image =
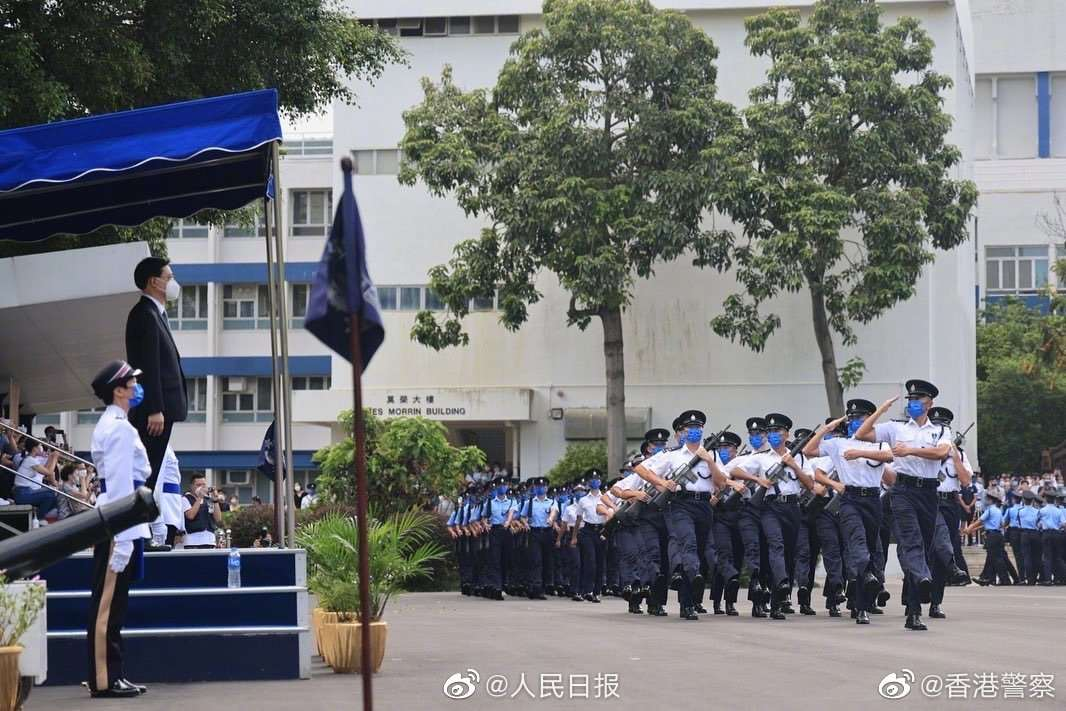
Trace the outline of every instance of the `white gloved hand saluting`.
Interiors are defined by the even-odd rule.
[[[116,541],[113,546],[112,552],[109,561],[109,568],[116,573],[120,573],[124,571],[128,565],[131,559],[133,551],[133,541]]]

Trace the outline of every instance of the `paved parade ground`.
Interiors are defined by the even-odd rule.
[[[623,601],[609,597],[600,605],[566,600],[491,602],[450,593],[405,594],[388,608],[389,636],[385,663],[375,679],[376,708],[389,710],[554,708],[683,709],[812,709],[834,711],[872,706],[877,708],[960,709],[975,704],[992,709],[1009,702],[1012,708],[1062,708],[1066,703],[1066,620],[1060,611],[1065,592],[1061,587],[949,588],[945,602],[946,620],[928,620],[928,632],[904,631],[897,579],[885,614],[864,628],[849,619],[792,615],[785,621],[704,616],[697,622],[680,621],[673,605],[668,619],[626,614]],[[84,689],[69,687],[35,689],[26,709],[153,711],[180,708],[268,711],[360,708],[360,678],[333,674],[316,659],[315,673],[310,681],[153,685],[147,696],[134,700],[89,700]],[[906,668],[916,677],[904,699],[881,699],[877,688],[890,672],[902,676]],[[455,673],[470,677],[470,668],[479,676],[471,697],[454,701],[444,695],[445,681]],[[936,699],[922,695],[922,679],[932,676],[928,693],[937,692],[936,676],[943,682]],[[1051,684],[1056,698],[1032,699],[1036,689]],[[508,686],[501,699],[489,695],[489,683],[499,695],[503,678]],[[452,692],[460,694],[469,687],[457,679]],[[1031,679],[1033,674],[1055,675],[1050,682]],[[534,699],[519,685],[523,674]]]

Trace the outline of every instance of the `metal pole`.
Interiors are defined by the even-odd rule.
[[[294,488],[295,478],[292,437],[291,390],[291,379],[289,371],[287,294],[285,273],[284,244],[285,240],[281,230],[282,220],[282,192],[280,184],[280,145],[275,141],[272,150],[272,170],[274,178],[275,199],[274,204],[275,216],[276,264],[278,271],[278,310],[280,322],[280,346],[282,383],[280,392],[283,400],[283,416],[285,455],[285,471],[289,477],[284,499],[287,506],[287,538],[289,547],[295,547],[295,493]]]
[[[263,204],[267,259],[268,295],[268,309],[269,313],[271,350],[274,427],[274,527],[278,542],[283,546],[285,545],[285,531],[283,514],[282,455],[282,443],[280,434],[280,419],[279,378],[280,374],[278,365],[275,284],[273,245],[271,238],[271,230],[270,207],[268,199],[264,197]],[[277,195],[275,182],[275,201]],[[277,226],[273,225],[275,232]]]
[[[59,452],[61,458],[65,458],[90,466],[94,466],[93,463],[66,451],[54,444],[37,438],[22,431],[17,428],[0,421],[0,427],[17,433],[21,436],[42,445],[42,446],[51,448]]]
[[[73,496],[59,489],[35,480],[31,477],[22,474],[16,470],[0,464],[0,469],[9,472],[14,476],[36,483],[40,486],[68,499],[79,503],[91,508],[95,509],[96,505]]]
[[[360,340],[360,323],[358,314],[352,313],[349,322],[353,387],[353,421],[355,449],[353,460],[357,493],[356,506],[361,634],[361,669],[364,711],[372,711],[372,675],[370,659],[370,628],[371,616],[369,596],[368,533],[368,497],[366,467],[365,430],[361,385],[362,366]]]

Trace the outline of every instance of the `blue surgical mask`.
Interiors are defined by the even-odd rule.
[[[718,454],[720,461],[724,464],[728,463],[732,457],[728,448],[722,448],[718,450]]]
[[[501,496],[506,495],[510,488],[506,485],[501,485],[497,487],[497,494]]]
[[[534,496],[544,496],[546,493],[546,487],[542,486],[535,486],[533,489]]]
[[[924,414],[925,410],[923,403],[917,399],[907,400],[906,410],[907,415],[913,419],[916,419]]]
[[[702,439],[703,432],[702,428],[690,428],[685,431],[684,438],[687,443],[698,444]]]
[[[664,446],[660,445],[655,445],[650,448],[650,454],[653,455],[661,452],[664,450]]]
[[[784,437],[783,433],[776,431],[768,433],[767,438],[771,446],[776,449],[781,446],[784,441]]]
[[[593,479],[588,482],[588,486],[590,490],[600,490],[601,480]]]
[[[856,419],[848,421],[847,429],[849,437],[854,437],[855,434],[859,429],[862,426],[863,420]]]
[[[749,443],[753,450],[759,450],[763,447],[765,440],[764,435],[760,433],[761,434],[749,434]]]
[[[133,386],[133,394],[128,403],[130,409],[135,408],[143,402],[144,398],[144,390],[141,384],[138,383]]]
[[[558,498],[558,502],[561,504],[566,504],[569,502],[569,498],[570,498],[568,494],[561,494],[556,498]]]
[[[834,438],[834,436],[832,433],[828,433],[823,436],[823,440],[830,440]]]

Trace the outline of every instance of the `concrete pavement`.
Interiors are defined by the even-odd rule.
[[[904,630],[898,580],[894,580],[886,613],[864,628],[845,618],[791,616],[785,621],[703,616],[699,622],[680,621],[673,604],[668,618],[627,615],[623,601],[609,597],[600,605],[555,598],[539,602],[517,599],[495,602],[446,593],[405,594],[390,607],[388,648],[383,669],[374,679],[377,709],[533,709],[598,707],[624,709],[676,708],[838,710],[865,707],[893,709],[953,709],[975,704],[991,709],[1008,702],[1021,708],[1063,708],[1066,704],[1066,634],[1066,589],[1059,587],[949,588],[945,603],[947,620],[927,620],[930,630],[921,634]],[[35,688],[26,709],[151,711],[178,708],[278,711],[360,708],[360,677],[334,674],[319,665],[309,681],[153,686],[147,696],[134,700],[89,700],[83,688]],[[905,679],[904,668],[916,675],[905,698],[889,701],[878,696],[878,684],[891,672]],[[477,670],[478,680],[470,697],[455,701],[444,696],[445,681],[455,673],[472,679],[468,669]],[[948,686],[935,699],[924,696],[919,685],[927,675],[940,675],[955,693],[966,690],[968,699],[948,698]],[[1054,699],[1032,699],[1032,674],[1054,674]],[[487,687],[492,676],[507,680],[504,698],[491,698]],[[978,673],[994,674],[995,688],[986,682],[982,689],[993,697],[976,699]],[[1021,684],[1003,687],[1003,673],[1027,674]],[[470,687],[457,678],[453,691],[461,693]],[[1020,691],[1026,699],[1012,701],[1004,695]],[[965,674],[965,689],[959,676],[951,683],[947,674]],[[524,672],[527,686],[534,699],[519,685]]]

